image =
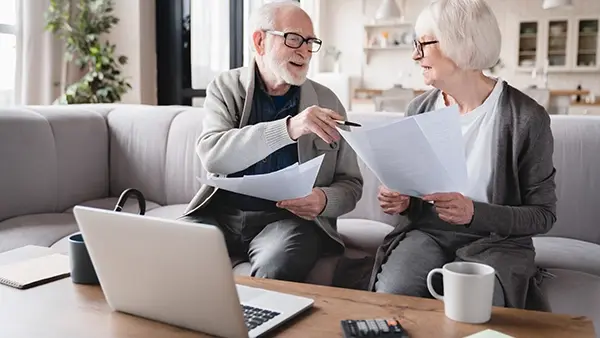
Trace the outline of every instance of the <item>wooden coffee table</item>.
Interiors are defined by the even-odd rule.
[[[321,286],[244,277],[236,277],[236,281],[241,284],[300,295],[315,299],[315,307],[276,330],[271,336],[300,337],[341,337],[340,320],[345,319],[392,317],[398,318],[412,337],[462,337],[489,328],[517,337],[595,337],[593,325],[589,319],[582,317],[499,308],[494,309],[491,321],[484,325],[471,325],[454,322],[444,316],[442,303],[435,300],[389,295]],[[100,287],[75,285],[68,278],[26,290],[17,290],[0,284],[0,331],[2,337],[23,338],[28,337],[62,338],[77,337],[100,338],[206,337],[206,335],[121,313],[110,311]]]

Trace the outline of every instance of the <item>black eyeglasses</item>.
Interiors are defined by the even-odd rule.
[[[300,48],[305,42],[309,48],[309,51],[312,53],[318,52],[320,49],[322,44],[322,40],[315,38],[305,38],[301,35],[296,33],[290,32],[284,32],[272,30],[266,30],[265,32],[276,35],[284,37],[284,42],[286,46],[291,48],[296,49]]]
[[[423,42],[417,41],[419,40],[414,40],[413,43],[415,50],[417,50],[417,51],[419,58],[423,58],[424,57],[424,53],[423,46],[424,46],[437,43],[440,41],[435,40]]]

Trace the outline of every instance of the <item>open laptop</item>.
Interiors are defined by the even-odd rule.
[[[221,231],[213,226],[79,206],[75,206],[74,214],[85,241],[108,304],[114,310],[217,336],[228,337],[256,337],[273,329],[313,305],[312,299],[235,284],[231,263]]]

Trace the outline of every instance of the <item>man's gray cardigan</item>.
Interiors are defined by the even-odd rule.
[[[323,161],[314,185],[324,190],[327,201],[324,209],[315,221],[338,245],[338,252],[343,250],[344,244],[337,230],[337,218],[353,210],[362,195],[363,182],[355,152],[343,139],[329,144],[313,134],[302,135],[296,142],[288,135],[286,119],[248,125],[252,104],[255,85],[255,62],[251,62],[251,66],[234,69],[220,74],[209,84],[204,105],[205,115],[201,133],[196,144],[196,151],[205,169],[210,173],[226,175],[240,171],[263,159],[276,150],[290,144],[297,144],[299,162],[302,163],[324,154]],[[313,105],[333,110],[345,117],[345,109],[337,97],[330,89],[310,80],[300,86],[299,113]],[[184,217],[203,207],[211,200],[217,189],[203,184],[186,209]]]
[[[548,232],[556,221],[555,168],[553,164],[554,142],[548,113],[535,101],[520,91],[505,83],[499,102],[499,116],[496,122],[496,142],[493,149],[495,156],[494,171],[488,191],[490,203],[474,202],[474,217],[467,230],[490,234],[456,251],[457,259],[484,263],[494,267],[505,294],[505,302],[508,307],[548,310],[548,305],[539,288],[541,276],[534,262],[535,252],[531,237]],[[387,237],[378,251],[368,289],[373,289],[380,266],[409,229],[419,228],[419,222],[426,213],[434,212],[429,204],[412,197],[409,208],[405,213],[403,219]],[[440,90],[433,89],[417,97],[408,105],[407,114],[414,115],[434,110]]]

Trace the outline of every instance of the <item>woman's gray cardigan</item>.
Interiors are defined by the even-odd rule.
[[[548,232],[556,221],[555,168],[553,164],[554,141],[550,125],[550,118],[546,110],[535,101],[505,82],[499,101],[496,135],[494,171],[489,189],[490,203],[474,202],[474,217],[467,229],[458,229],[464,231],[474,231],[487,234],[478,240],[456,251],[457,259],[485,263],[495,268],[497,276],[504,290],[506,307],[549,310],[548,304],[540,291],[541,274],[534,263],[535,253],[531,237]],[[419,221],[425,213],[434,212],[430,206],[415,198],[411,198],[410,205],[402,220],[386,238],[376,255],[374,268],[370,278],[369,290],[373,290],[377,274],[386,258],[408,230],[419,227]],[[407,114],[414,115],[434,110],[440,90],[433,89],[417,97],[408,105]]]

